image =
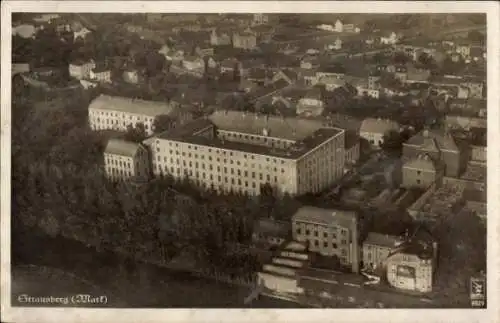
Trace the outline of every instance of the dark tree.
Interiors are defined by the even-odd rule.
[[[405,54],[401,52],[396,52],[393,57],[393,59],[394,63],[403,65],[409,62],[410,60],[410,58]]]
[[[175,121],[171,116],[164,114],[155,117],[153,125],[153,130],[155,133],[159,133],[173,128],[174,126],[175,128]]]
[[[127,130],[124,136],[124,139],[130,141],[138,143],[143,141],[146,137],[146,132],[145,127],[143,123],[138,123],[135,128],[131,125],[127,126]]]
[[[473,30],[469,32],[467,36],[468,39],[474,42],[483,43],[484,43],[485,39],[485,35],[478,31],[474,30]]]

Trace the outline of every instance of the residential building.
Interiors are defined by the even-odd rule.
[[[104,95],[100,95],[89,104],[89,123],[92,130],[102,130],[111,129],[121,131],[126,131],[129,125],[136,127],[138,123],[144,123],[146,134],[151,135],[154,130],[154,120],[156,116],[163,115],[170,115],[178,120],[182,123],[190,118],[189,114],[182,113],[172,104],[134,99],[121,97],[116,97]]]
[[[395,236],[373,232],[369,232],[366,238],[363,243],[362,252],[363,270],[369,272],[376,272],[380,269],[385,268],[386,262],[390,254],[397,248],[402,244],[403,240],[401,236]]]
[[[195,51],[196,55],[200,56],[198,57],[213,56],[214,54],[214,49],[213,47],[205,46],[196,46]]]
[[[275,73],[272,79],[272,82],[275,82],[281,79],[285,80],[286,81],[290,84],[295,84],[297,81],[299,76],[298,75],[294,70],[290,69],[280,69],[279,71]]]
[[[304,194],[308,192],[319,192],[336,181],[342,176],[344,164],[344,130],[324,126],[318,121],[293,118],[275,117],[236,111],[216,111],[207,118],[201,118],[181,127],[156,135],[152,141],[151,146],[154,174],[168,173],[177,178],[188,177],[200,185],[222,191],[233,191],[253,195],[259,195],[262,188],[271,187],[276,194],[287,193],[291,195]]]
[[[426,293],[432,291],[433,283],[433,273],[435,268],[434,251],[436,247],[426,245],[424,246],[416,245],[409,248],[406,248],[389,256],[387,263],[387,280],[390,285],[398,289]]]
[[[409,140],[403,143],[403,160],[407,160],[415,158],[423,154],[428,155],[430,159],[434,161],[435,165],[439,160],[444,164],[445,172],[445,176],[454,177],[458,177],[465,167],[466,161],[466,155],[461,152],[451,134],[443,131],[424,129],[419,133],[410,138]]]
[[[90,72],[89,78],[96,81],[100,83],[110,83],[111,81],[111,69],[107,68],[107,67],[102,65],[98,65],[93,69]]]
[[[432,184],[440,181],[444,175],[444,168],[440,160],[433,160],[428,154],[421,154],[414,158],[408,160],[403,164],[402,171],[402,186],[406,188],[417,188],[426,189],[432,185]]]
[[[344,79],[336,77],[337,76],[324,76],[317,78],[317,84],[323,85],[324,86],[326,91],[333,91],[338,88],[344,87],[346,85],[346,81]]]
[[[203,74],[205,71],[205,62],[203,58],[194,55],[190,56],[185,56],[182,62],[182,65],[186,70],[191,71],[198,72]]]
[[[344,26],[343,22],[339,19],[337,19],[335,23],[334,28],[335,31],[340,33],[344,31]]]
[[[303,206],[292,216],[292,235],[294,240],[308,245],[308,250],[319,254],[325,256],[337,257],[342,265],[350,265],[353,272],[359,272],[360,252],[358,244],[358,222],[356,212],[350,211],[326,209],[309,206]]]
[[[333,42],[335,43],[331,44],[325,45],[325,49],[330,50],[341,50],[342,48],[342,40],[339,38],[338,38]]]
[[[396,44],[399,40],[399,38],[395,32],[391,32],[388,36],[384,36],[380,37],[380,43],[383,44],[388,45],[392,45]]]
[[[296,107],[296,111],[297,115],[316,116],[320,116],[323,112],[325,104],[322,99],[321,90],[319,87],[313,87],[308,91],[304,97],[299,100]]]
[[[378,118],[379,119],[371,118],[365,118],[361,124],[360,129],[360,136],[368,141],[373,147],[378,148],[380,147],[384,140],[384,136],[391,131],[399,132],[401,126],[396,122],[391,120]]]
[[[269,21],[269,16],[268,14],[256,13],[253,15],[253,19],[252,24],[254,25],[258,25],[267,24]]]
[[[123,79],[126,83],[133,84],[138,84],[142,78],[142,72],[137,69],[131,68],[129,68],[125,70],[122,75]]]
[[[232,57],[233,58],[227,58],[223,60],[220,64],[220,70],[221,74],[228,73],[236,73],[240,75],[241,75],[242,66],[241,62],[237,59]]]
[[[210,44],[213,46],[219,46],[230,45],[232,40],[231,41],[231,36],[227,33],[220,33],[214,28],[211,33],[210,38]]]
[[[126,141],[119,139],[110,139],[107,144],[104,151],[104,167],[107,177],[113,180],[132,180],[140,182],[148,181],[150,175],[149,162],[149,157],[147,149],[141,144]]]
[[[93,32],[85,27],[82,28],[77,31],[74,31],[73,34],[74,39],[80,38],[84,40],[88,35],[92,33]]]
[[[90,61],[76,61],[69,64],[69,74],[70,76],[79,80],[84,79],[88,79],[90,76],[90,71],[97,66],[93,60],[88,60]]]
[[[300,68],[305,69],[315,69],[319,67],[319,61],[317,57],[315,56],[308,55],[304,57],[303,57],[300,62]]]
[[[420,69],[411,67],[407,69],[407,73],[405,83],[411,84],[418,83],[428,83],[431,74],[430,70],[426,69]]]
[[[347,130],[345,134],[345,165],[353,165],[357,163],[360,157],[360,139],[358,134],[353,131],[351,131]]]
[[[235,48],[239,48],[247,50],[251,50],[257,47],[257,39],[255,34],[251,32],[247,31],[240,33],[234,33],[232,39],[233,47]]]

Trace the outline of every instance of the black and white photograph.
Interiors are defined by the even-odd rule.
[[[414,309],[442,309],[439,323],[454,319],[451,309],[465,310],[455,319],[475,323],[472,315],[484,315],[480,322],[497,322],[498,280],[498,222],[494,222],[498,192],[498,83],[498,43],[498,5],[492,2],[469,2],[470,13],[457,2],[448,2],[449,10],[405,10],[402,3],[392,3],[392,12],[377,11],[375,2],[342,4],[327,11],[327,0],[311,8],[307,2],[293,2],[296,13],[280,1],[258,2],[240,8],[236,0],[214,4],[208,1],[175,6],[161,1],[142,4],[113,1],[97,1],[108,5],[101,11],[84,1],[73,1],[73,7],[58,1],[40,2],[7,1],[2,7],[2,309],[15,312],[73,310],[66,321],[83,320],[79,310],[164,310],[157,320],[168,323],[169,311],[193,309],[204,322],[203,310],[218,309],[228,322],[239,322],[247,313],[294,310],[296,322],[343,322],[339,309],[372,309],[380,321],[392,309],[407,309],[406,315],[385,320],[435,322]],[[2,322],[24,322],[24,316],[4,313]],[[320,308],[325,319],[313,319],[307,312]],[[30,316],[31,323],[50,319],[41,315]],[[279,317],[262,315],[261,320],[279,321]],[[114,322],[109,315],[102,322]]]

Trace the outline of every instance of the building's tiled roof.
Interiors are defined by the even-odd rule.
[[[248,94],[251,101],[256,100],[263,97],[283,89],[287,87],[290,84],[285,80],[281,79],[268,85],[263,87],[259,87],[253,90]]]
[[[394,121],[385,119],[365,118],[361,124],[360,128],[360,132],[373,133],[384,134],[389,131],[393,130],[398,131],[400,127],[398,123]]]
[[[89,109],[95,109],[104,110],[125,112],[149,116],[153,117],[162,114],[170,114],[176,111],[171,105],[165,103],[159,102],[141,100],[122,97],[117,97],[105,95],[100,95],[89,104]]]
[[[332,85],[343,86],[346,84],[346,81],[335,77],[327,76],[323,76],[318,79],[318,82],[322,84],[328,85]]]
[[[451,134],[446,134],[445,132],[437,130],[431,130],[425,129],[419,133],[409,139],[404,145],[409,145],[429,148],[431,144],[436,146],[440,150],[458,151],[458,148]]]
[[[257,220],[254,226],[254,233],[261,233],[266,235],[270,235],[278,237],[287,237],[290,232],[290,224],[286,222],[278,221],[266,218],[262,218]]]
[[[374,232],[369,232],[363,244],[366,245],[370,245],[383,247],[392,248],[397,247],[402,241],[401,237],[397,236],[388,235]]]
[[[285,118],[267,115],[262,115],[251,113],[244,113],[237,111],[216,111],[208,118],[218,127],[227,130],[250,134],[261,135],[264,128],[269,130],[269,136],[291,140],[300,140],[311,135],[316,131],[322,128],[321,122],[306,120],[295,118]]]
[[[140,148],[140,144],[119,139],[110,139],[107,144],[104,153],[108,154],[119,155],[123,156],[134,157],[139,149]]]
[[[315,86],[309,89],[304,97],[304,98],[308,99],[312,99],[321,100],[322,96],[321,94],[321,90],[320,88]]]
[[[246,113],[235,111],[216,111],[210,117],[198,119],[191,122],[184,126],[159,134],[157,138],[175,140],[195,144],[208,146],[223,149],[240,151],[288,159],[295,159],[299,158],[309,151],[314,148],[342,132],[342,129],[322,126],[321,122],[296,118],[268,117],[261,115],[250,113]],[[212,139],[196,135],[196,133],[211,126],[215,126],[224,130],[238,132],[251,135],[263,135],[263,128],[270,130],[268,136],[278,138],[287,139],[296,142],[287,148],[277,148],[226,140],[222,140],[216,137]]]
[[[317,207],[309,206],[304,206],[299,209],[292,217],[292,221],[320,224],[323,225],[339,225],[346,228],[351,228],[356,220],[356,213],[352,211],[325,209]]]

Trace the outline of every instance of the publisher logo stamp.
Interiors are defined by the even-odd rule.
[[[485,308],[486,306],[486,279],[483,277],[472,277],[470,280],[470,294],[471,306],[475,308]]]

